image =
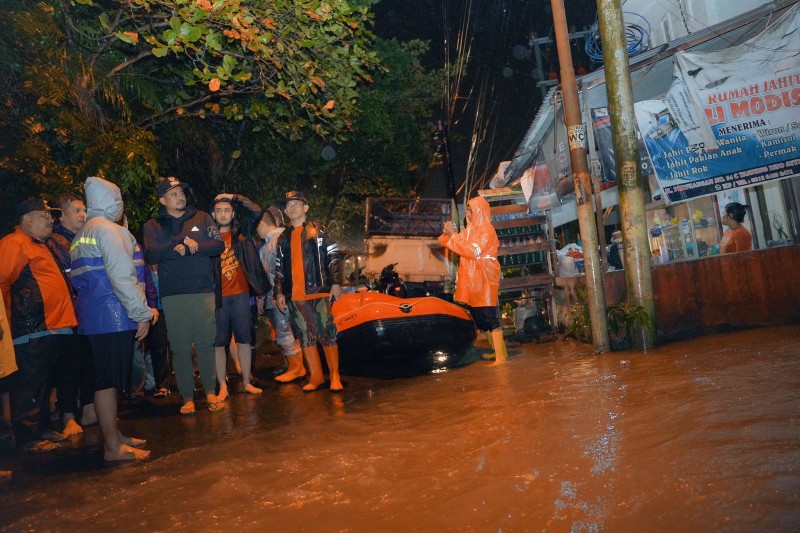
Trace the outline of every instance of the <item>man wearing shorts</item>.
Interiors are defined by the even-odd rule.
[[[220,257],[221,271],[222,306],[216,310],[216,321],[217,333],[215,345],[216,372],[219,389],[217,401],[224,401],[228,395],[226,379],[226,350],[232,334],[237,345],[244,392],[251,394],[260,394],[263,390],[250,383],[252,359],[252,317],[250,299],[251,292],[257,296],[263,296],[271,288],[253,240],[247,236],[261,217],[262,211],[260,207],[245,197],[233,194],[221,194],[216,197],[212,206],[212,216],[218,225],[225,248]],[[243,225],[236,220],[234,206],[241,205],[248,213]]]
[[[117,222],[123,219],[123,204],[119,187],[98,177],[89,177],[84,186],[87,203],[87,222],[76,234],[70,249],[71,265],[70,276],[77,295],[76,304],[80,334],[86,335],[91,348],[95,379],[94,403],[99,423],[104,439],[104,459],[108,462],[145,459],[150,452],[139,449],[147,443],[142,439],[125,436],[120,432],[117,422],[117,389],[126,390],[129,385],[135,341],[145,338],[151,324],[158,320],[158,311],[147,306],[143,283],[146,268],[141,251],[137,249],[135,238]]]
[[[342,291],[338,281],[341,277],[338,245],[330,239],[326,229],[321,223],[307,220],[309,206],[302,192],[293,191],[286,194],[285,212],[291,224],[291,229],[282,233],[277,244],[275,283],[276,303],[280,311],[285,313],[288,308],[292,321],[300,335],[302,350],[309,367],[309,381],[302,389],[307,392],[317,390],[324,382],[317,344],[322,345],[330,375],[330,391],[339,393],[343,388],[339,374],[339,358],[336,332],[331,312],[332,302],[341,296]]]

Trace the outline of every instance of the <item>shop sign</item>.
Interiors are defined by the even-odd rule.
[[[671,203],[800,175],[800,56],[796,51],[800,45],[797,29],[800,18],[800,6],[795,6],[776,24],[744,45],[710,53],[679,53],[676,57],[675,82],[662,100],[649,100],[634,104],[636,118],[656,175],[667,202]]]
[[[669,202],[673,203],[734,188],[745,187],[800,174],[800,69],[793,72],[752,81],[746,85],[698,91],[717,145],[716,149],[709,149],[701,138],[691,144],[676,123],[667,105],[659,101],[645,101],[636,105],[637,118],[658,180]]]

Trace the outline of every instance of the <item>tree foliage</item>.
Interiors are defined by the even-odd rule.
[[[87,175],[102,175],[118,183],[132,206],[152,205],[152,188],[164,159],[159,132],[169,123],[187,124],[193,119],[213,118],[225,127],[231,122],[249,122],[249,133],[261,131],[276,139],[314,138],[343,140],[358,111],[358,89],[369,82],[378,62],[371,43],[369,0],[326,2],[306,0],[244,1],[166,0],[43,0],[37,3],[0,0],[0,78],[4,92],[4,104],[0,110],[0,176],[15,198],[44,191],[52,195],[75,190]],[[9,227],[10,200],[4,195],[6,219],[3,225]],[[170,130],[181,136],[180,126]],[[203,130],[193,125],[188,132]]]
[[[377,40],[370,32],[372,0],[324,2],[307,0],[44,0],[34,3],[0,0],[0,78],[5,102],[0,108],[0,182],[3,188],[0,226],[11,228],[14,202],[29,195],[53,196],[78,190],[88,175],[100,175],[120,185],[135,228],[156,211],[155,186],[159,176],[174,175],[191,184],[201,209],[221,190],[243,193],[264,204],[276,201],[286,190],[303,189],[311,199],[314,216],[330,224],[340,236],[361,237],[364,197],[410,195],[424,177],[431,154],[429,116],[440,86],[438,74],[426,72],[419,63],[427,44]]]
[[[195,193],[200,197],[210,197],[222,190],[246,194],[260,203],[270,203],[280,199],[287,190],[302,189],[312,205],[312,215],[330,225],[338,238],[355,247],[363,237],[364,210],[365,198],[369,196],[405,196],[414,194],[428,173],[428,165],[433,156],[431,110],[439,95],[440,73],[425,71],[419,60],[427,52],[427,43],[416,41],[402,43],[392,40],[374,42],[374,50],[382,67],[375,72],[373,82],[359,89],[359,111],[345,140],[337,143],[311,135],[300,142],[286,142],[266,130],[252,134],[254,120],[233,124],[226,128],[208,127],[215,119],[190,121],[194,134],[182,137],[176,129],[179,122],[162,129],[160,144],[168,156],[175,155],[164,167],[197,185]],[[188,124],[180,123],[180,130],[185,132]]]

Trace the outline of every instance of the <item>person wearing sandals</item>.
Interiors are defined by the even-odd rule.
[[[251,394],[260,394],[262,390],[251,383],[252,353],[252,315],[250,303],[250,293],[261,296],[267,293],[271,286],[252,239],[248,237],[254,224],[261,218],[262,210],[258,205],[241,195],[222,193],[215,198],[212,207],[212,215],[218,226],[226,248],[221,255],[220,270],[222,297],[222,306],[218,308],[216,317],[217,333],[215,347],[217,380],[219,388],[218,401],[224,401],[228,395],[228,389],[226,381],[226,348],[230,341],[232,332],[236,343],[244,392]],[[234,210],[237,205],[242,207],[247,213],[242,224],[236,219]]]
[[[220,286],[214,273],[219,269],[219,256],[225,247],[216,224],[209,214],[187,203],[185,190],[188,186],[172,176],[161,180],[157,190],[162,207],[157,216],[145,223],[143,230],[144,249],[148,265],[158,265],[159,289],[167,327],[167,335],[173,356],[173,364],[179,391],[183,399],[180,414],[188,417],[195,413],[194,392],[194,373],[192,361],[193,343],[209,410],[218,411],[224,408],[224,404],[219,402],[215,393],[216,381],[214,344],[216,336],[215,311],[221,304]]]
[[[296,190],[286,194],[285,212],[292,226],[280,235],[277,247],[275,279],[275,297],[278,310],[284,314],[288,310],[296,329],[300,334],[302,350],[309,368],[309,381],[303,388],[306,393],[316,390],[325,382],[317,347],[317,342],[322,345],[330,375],[330,390],[337,393],[343,390],[339,372],[339,358],[336,331],[331,312],[332,303],[342,295],[342,288],[337,282],[341,278],[338,245],[331,239],[326,229],[321,223],[307,220],[308,204],[303,194]]]
[[[141,449],[147,441],[123,435],[117,424],[117,389],[125,390],[129,388],[135,341],[143,339],[159,317],[157,311],[147,305],[144,287],[145,265],[143,255],[132,234],[119,223],[123,218],[123,203],[120,190],[116,185],[98,177],[89,177],[84,184],[87,207],[87,222],[76,234],[70,249],[71,266],[70,275],[76,295],[75,305],[78,318],[78,332],[86,337],[91,349],[95,380],[94,404],[104,441],[104,459],[109,462],[140,460],[148,457],[150,452]]]
[[[63,434],[69,437],[83,432],[82,426],[97,424],[97,419],[93,403],[94,391],[94,377],[91,358],[91,351],[85,338],[80,335],[73,335],[71,341],[71,347],[58,358],[54,385],[56,389],[57,405],[64,424]],[[46,243],[59,259],[68,278],[71,267],[71,262],[69,249],[76,232],[82,228],[86,221],[86,208],[82,198],[70,193],[57,197],[56,204],[61,211],[60,219],[53,226],[53,232]],[[80,411],[80,422],[76,421],[75,416]],[[80,409],[77,408],[80,399]]]

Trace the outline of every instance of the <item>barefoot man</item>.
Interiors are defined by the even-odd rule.
[[[147,336],[150,325],[158,320],[158,311],[147,306],[144,288],[144,271],[146,267],[133,235],[117,223],[123,219],[123,204],[119,187],[98,177],[89,177],[84,184],[87,207],[87,222],[76,234],[70,250],[72,264],[70,274],[77,295],[76,306],[80,333],[86,335],[91,348],[95,378],[94,404],[104,441],[104,460],[111,462],[144,459],[151,453],[140,448],[146,444],[145,440],[126,436],[120,432],[117,422],[117,389],[128,389],[135,341]]]

